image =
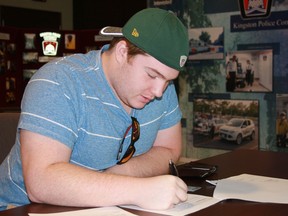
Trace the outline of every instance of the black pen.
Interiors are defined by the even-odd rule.
[[[170,159],[169,162],[169,166],[170,174],[175,176],[179,176],[177,168],[173,161]]]

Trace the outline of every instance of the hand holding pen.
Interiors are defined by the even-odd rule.
[[[175,176],[179,177],[179,173],[177,168],[174,162],[170,159],[169,162],[169,166],[170,174]],[[188,192],[193,192],[197,190],[201,189],[201,187],[195,186],[189,186],[188,184],[187,188]]]

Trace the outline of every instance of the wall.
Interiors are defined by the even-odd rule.
[[[65,30],[72,30],[73,28],[73,0],[48,0],[45,2],[40,2],[29,0],[1,0],[0,5],[7,6],[25,8],[33,9],[38,10],[43,10],[47,11],[60,12],[62,15],[62,29]]]
[[[259,68],[260,74],[259,72],[259,77],[261,84],[267,88],[272,90],[273,88],[273,82],[270,78],[269,80],[265,75],[269,74],[265,71],[267,71],[267,69],[273,68],[273,62],[272,60],[273,58],[271,53],[262,53],[259,59],[260,61]],[[268,60],[263,60],[264,58]],[[270,69],[269,71],[271,71]]]
[[[103,1],[87,0],[83,1],[79,0],[74,0],[74,10],[73,14],[74,26],[74,30],[85,29],[99,29],[106,26],[123,26],[132,15],[141,10],[147,7],[147,0],[126,0],[122,1],[108,0]]]
[[[284,47],[288,47],[287,34],[288,36],[288,5],[287,1],[278,0],[270,1],[272,4],[271,12],[267,17],[243,19],[240,9],[238,0],[173,0],[169,1],[157,0],[150,0],[148,6],[169,9],[175,12],[189,30],[189,37],[194,38],[191,29],[201,29],[205,32],[208,28],[219,27],[223,27],[224,31],[223,37],[224,39],[224,54],[222,59],[204,58],[205,54],[201,53],[201,57],[196,60],[190,59],[186,65],[186,69],[180,73],[179,93],[180,104],[183,114],[183,148],[182,155],[186,157],[203,158],[211,156],[235,149],[246,148],[267,151],[280,151],[287,152],[288,148],[279,148],[276,142],[276,125],[277,113],[284,111],[288,113],[287,105],[288,89],[288,68],[287,64],[288,52]],[[202,137],[201,140],[209,140],[201,147],[195,146],[194,121],[195,114],[193,109],[194,101],[198,98],[215,100],[240,101],[257,101],[258,117],[253,119],[257,129],[257,135],[254,141],[245,141],[243,145],[238,146],[232,142],[221,142],[220,137],[216,140]],[[245,88],[239,87],[235,90],[227,90],[226,84],[227,82],[227,60],[225,56],[232,52],[251,51],[251,52],[257,50],[272,50],[274,55],[260,54],[255,57],[251,56],[255,65],[259,70],[256,75],[262,88],[261,90],[257,90],[254,83],[253,87]],[[248,56],[248,54],[240,59],[243,66]],[[222,148],[215,147],[220,143],[222,144]],[[230,119],[233,114],[231,110],[230,116]],[[228,118],[227,114],[223,115]],[[255,143],[252,147],[251,143]]]

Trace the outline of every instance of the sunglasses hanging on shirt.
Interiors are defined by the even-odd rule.
[[[136,150],[134,145],[137,140],[139,139],[140,135],[140,127],[139,123],[135,117],[131,117],[132,121],[132,124],[127,128],[121,141],[117,157],[118,162],[116,163],[119,164],[123,164],[130,160],[134,154]],[[124,155],[121,157],[123,149],[124,141],[129,132],[132,127],[131,139],[130,143]]]

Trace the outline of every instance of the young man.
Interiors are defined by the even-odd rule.
[[[179,178],[168,174],[169,159],[177,161],[181,152],[181,128],[180,124],[181,114],[172,80],[177,77],[187,58],[188,52],[188,31],[173,13],[164,10],[151,8],[140,11],[131,18],[122,29],[109,27],[102,30],[102,34],[116,36],[109,46],[104,46],[101,50],[62,58],[46,64],[35,74],[28,84],[23,97],[21,108],[21,117],[19,122],[16,142],[10,153],[0,168],[0,205],[3,209],[10,204],[17,206],[33,202],[70,206],[83,206],[87,207],[132,204],[151,209],[167,209],[187,199],[187,185]]]

